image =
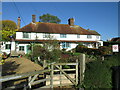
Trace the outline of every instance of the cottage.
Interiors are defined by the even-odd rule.
[[[18,19],[18,29],[19,29],[16,33],[16,37],[15,42],[13,41],[11,45],[12,49],[12,51],[21,51],[25,53],[25,54],[29,52],[29,45],[32,43],[36,43],[34,42],[41,43],[41,44],[45,41],[49,40],[50,37],[52,37],[57,40],[59,41],[60,45],[60,49],[63,49],[70,50],[74,48],[78,45],[78,43],[82,42],[83,44],[89,48],[99,48],[97,47],[102,46],[101,35],[97,32],[93,30],[87,30],[77,25],[74,25],[74,18],[72,18],[68,19],[68,24],[64,24],[48,23],[40,22],[36,22],[36,16],[34,15],[32,15],[32,22],[29,24],[21,28],[20,27],[20,16]]]

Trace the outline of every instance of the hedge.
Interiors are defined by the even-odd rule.
[[[99,60],[96,60],[92,62],[90,62],[86,64],[85,77],[83,82],[82,87],[91,89],[95,88],[97,89],[101,88],[99,89],[104,88],[110,88],[108,89],[112,88],[112,69],[110,69],[114,66],[118,66],[120,65],[120,61],[117,59],[120,58],[120,54],[115,54],[117,55],[114,55],[110,57],[106,58],[107,59],[103,61]]]

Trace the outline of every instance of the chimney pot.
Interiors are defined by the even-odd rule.
[[[36,15],[32,15],[32,22],[35,23],[36,21]]]

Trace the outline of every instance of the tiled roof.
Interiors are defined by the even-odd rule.
[[[96,32],[97,31],[83,29],[82,27],[76,25],[72,26],[71,26],[67,24],[63,24],[49,23],[38,22],[34,23],[31,23],[19,29],[18,32],[33,32],[48,33],[53,33],[68,34],[74,34],[89,35],[100,35],[100,34]]]
[[[116,37],[118,38],[112,38],[110,41],[120,42],[120,37]]]

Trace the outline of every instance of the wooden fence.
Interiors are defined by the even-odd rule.
[[[76,86],[81,83],[84,77],[84,73],[83,75],[85,68],[85,63],[84,65],[85,61],[84,62],[85,58],[85,55],[81,55],[80,58],[81,59],[76,60],[76,63],[52,63],[48,65],[47,64],[48,68],[47,69],[38,71],[31,72],[20,74],[11,75],[5,76],[0,77],[0,82],[4,82],[14,80],[27,79],[26,82],[28,82],[22,85],[19,85],[19,87],[13,86],[7,88],[12,89],[19,88],[21,86],[23,87],[24,85],[24,88],[33,88],[31,87],[37,84],[39,84],[43,82],[45,83],[39,88],[52,88],[56,86],[60,86],[61,87],[65,85],[65,83],[62,83],[62,81],[67,79],[67,83],[69,81],[70,83],[66,85],[72,85]],[[64,65],[75,66],[74,68],[64,69],[63,67]],[[73,76],[67,73],[66,72],[68,71],[75,71],[74,75]],[[56,78],[59,75],[59,79],[57,80],[55,80],[55,75],[56,75]],[[39,75],[43,75],[43,78],[42,79],[37,77],[41,76]],[[55,84],[55,81],[59,81],[59,84]],[[55,74],[55,72],[60,72],[58,73],[60,74]],[[64,76],[66,78],[61,78]],[[81,62],[81,66],[80,64]]]

